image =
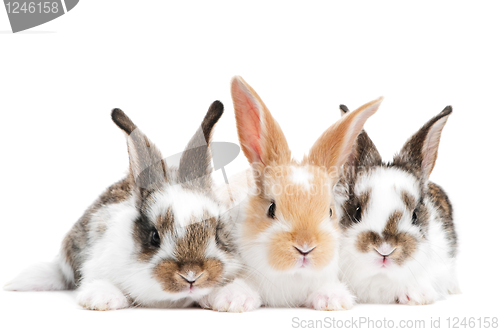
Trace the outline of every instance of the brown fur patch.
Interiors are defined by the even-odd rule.
[[[371,195],[371,191],[370,189],[358,196],[355,196],[353,192],[349,195],[353,198],[347,199],[343,206],[344,212],[342,217],[339,221],[339,225],[345,229],[358,222],[361,222],[361,220],[356,220],[357,209],[358,207],[361,209],[361,213],[364,214],[369,204]],[[339,184],[344,186],[345,184]]]
[[[458,243],[458,239],[454,224],[453,217],[453,209],[450,201],[445,191],[439,186],[434,183],[429,182],[428,187],[429,195],[433,204],[437,209],[439,214],[439,221],[442,222],[445,233],[450,245],[450,254],[453,258],[457,253]]]
[[[403,213],[399,211],[394,211],[390,216],[386,224],[385,228],[383,232],[384,237],[393,236],[397,234],[398,232],[397,226],[399,222],[403,215]]]
[[[163,290],[170,293],[174,293],[186,290],[189,285],[178,273],[179,268],[178,263],[172,260],[165,260],[156,266],[153,272],[154,278],[162,284]]]
[[[359,251],[366,253],[376,249],[384,242],[389,243],[392,247],[397,249],[389,256],[396,264],[401,265],[414,253],[417,247],[417,240],[411,235],[407,233],[398,231],[397,226],[403,215],[400,211],[395,211],[389,218],[386,224],[386,226],[381,236],[374,232],[370,231],[364,232],[358,235],[356,246]]]
[[[223,271],[223,265],[219,260],[213,259],[209,259],[204,262],[196,262],[181,264],[172,260],[166,260],[157,265],[153,273],[154,278],[160,282],[164,291],[171,293],[175,293],[185,291],[190,287],[190,283],[183,278],[191,272],[198,278],[192,285],[201,288],[206,288],[213,287],[219,284]]]
[[[367,231],[360,234],[359,234],[356,242],[356,246],[359,251],[364,253],[368,252],[381,245],[382,243],[382,238],[376,233],[372,231]]]
[[[215,224],[213,227],[209,225],[209,221],[205,222],[197,222],[186,226],[185,235],[177,241],[175,249],[176,254],[176,258],[182,265],[190,262],[204,261],[205,249],[210,239],[215,236]]]
[[[192,285],[202,288],[211,287],[221,283],[221,277],[223,273],[223,263],[216,259],[205,257],[205,250],[209,241],[215,234],[215,218],[208,218],[207,220],[188,225],[184,236],[178,240],[175,246],[175,260],[167,260],[160,263],[155,269],[155,278],[161,282],[165,291],[170,292],[177,292],[186,290],[189,284],[182,276],[187,276],[191,270],[195,276],[202,275]]]
[[[416,199],[411,194],[406,191],[402,190],[401,195],[403,202],[405,205],[408,211],[412,212],[416,207],[417,203]]]
[[[452,206],[450,202],[448,197],[442,188],[435,183],[429,182],[428,186],[428,190],[431,200],[441,213],[444,218],[451,219],[453,212]]]
[[[157,216],[156,225],[156,227],[160,235],[164,233],[173,233],[174,227],[174,217],[171,209],[169,208],[165,214]]]
[[[394,242],[388,241],[392,245],[397,248],[390,256],[397,264],[402,265],[407,260],[408,260],[415,251],[417,247],[417,240],[412,236],[406,233],[401,233],[394,237]]]
[[[368,204],[370,200],[371,193],[371,189],[368,190],[360,195],[359,196],[359,206],[361,210],[362,211],[366,211]]]
[[[397,264],[402,265],[407,258],[416,250],[417,243],[416,239],[412,236],[408,234],[403,232],[399,232],[397,226],[403,215],[401,211],[395,211],[389,218],[387,222],[386,226],[382,234],[385,241],[397,249],[390,256]]]

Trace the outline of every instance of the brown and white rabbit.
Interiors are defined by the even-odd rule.
[[[208,294],[216,287],[230,282],[238,271],[238,264],[234,257],[221,214],[221,208],[212,191],[209,142],[210,144],[212,129],[223,113],[223,105],[216,100],[210,107],[200,127],[183,152],[178,167],[168,164],[153,144],[119,108],[112,111],[112,119],[126,134],[130,163],[130,169],[127,177],[111,186],[90,206],[65,237],[59,255],[55,261],[35,266],[26,270],[3,288],[7,290],[30,291],[60,290],[78,288],[77,302],[86,309],[103,310],[120,309],[132,305],[170,307],[183,307]]]
[[[449,293],[459,293],[455,271],[455,260],[457,252],[457,235],[455,230],[451,203],[443,189],[428,180],[436,161],[441,132],[453,108],[449,106],[428,122],[408,140],[392,162],[384,163],[375,146],[364,130],[359,136],[354,151],[343,168],[344,174],[335,188],[337,208],[342,234],[340,259],[343,278],[360,302],[415,304],[429,304]],[[342,113],[348,113],[348,109],[341,104]]]
[[[354,303],[354,298],[343,283],[338,280],[339,227],[333,204],[332,188],[338,179],[338,170],[349,156],[353,144],[367,119],[378,110],[381,99],[370,102],[339,121],[326,130],[311,148],[309,155],[301,161],[293,160],[285,137],[278,124],[255,91],[240,77],[236,77],[230,82],[240,144],[244,153],[251,165],[251,171],[234,176],[230,182],[232,186],[221,195],[229,206],[233,206],[231,213],[235,227],[234,231],[236,247],[246,268],[244,276],[235,280],[235,282],[208,296],[200,305],[221,311],[250,311],[262,305],[276,307],[296,307],[305,306],[319,310],[338,310],[351,308]]]

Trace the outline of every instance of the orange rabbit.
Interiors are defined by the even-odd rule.
[[[255,91],[240,77],[235,77],[230,84],[241,148],[251,165],[251,171],[233,176],[230,187],[219,188],[219,195],[231,210],[237,249],[246,272],[232,284],[215,291],[202,301],[202,306],[221,311],[249,311],[261,306],[286,307],[306,306],[319,310],[333,310],[350,309],[354,303],[354,298],[338,277],[338,251],[339,226],[333,206],[332,189],[339,178],[338,171],[350,155],[351,149],[366,120],[377,111],[382,99],[378,99],[343,117],[322,134],[302,161],[293,160],[285,137],[280,127]]]

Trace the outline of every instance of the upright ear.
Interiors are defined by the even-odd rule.
[[[212,170],[211,165],[211,155],[209,147],[211,140],[213,128],[223,114],[223,104],[219,101],[215,101],[210,106],[200,127],[191,139],[181,157],[180,161],[178,174],[180,183],[192,182],[202,189],[211,190],[211,174]]]
[[[413,169],[420,173],[424,181],[427,181],[434,167],[437,157],[439,144],[442,130],[448,119],[448,117],[452,112],[452,106],[447,106],[443,111],[429,121],[406,142],[399,154],[394,157],[394,164]]]
[[[354,144],[367,119],[377,111],[383,99],[382,97],[364,105],[354,111],[347,114],[325,131],[315,143],[311,149],[307,160],[312,164],[322,167],[326,167],[330,173],[333,171],[338,174],[339,169],[348,159],[351,153]]]
[[[130,173],[136,186],[142,194],[144,189],[149,190],[155,189],[167,181],[166,165],[162,158],[160,151],[156,147],[137,127],[121,109],[116,108],[112,111],[111,116],[114,123],[126,133],[130,165]]]
[[[339,104],[339,107],[341,115],[342,116],[350,112],[349,111],[349,110],[346,105],[341,104],[340,106]]]
[[[250,164],[264,166],[276,164],[284,164],[290,162],[291,158],[291,154],[285,137],[280,127],[258,95],[241,77],[237,76],[231,80],[231,93],[233,101],[237,126],[237,130],[241,147]]]
[[[381,165],[382,163],[382,159],[375,145],[369,136],[363,128],[358,136],[354,144],[354,146],[348,159],[344,165],[344,170],[347,166],[350,168],[344,171],[349,174],[355,175],[359,169],[366,166]],[[341,112],[341,116],[342,116],[350,112],[346,105],[341,104],[339,107]]]

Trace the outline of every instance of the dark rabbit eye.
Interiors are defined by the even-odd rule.
[[[361,207],[358,205],[355,211],[354,221],[357,223],[359,223],[361,220]]]
[[[269,205],[267,214],[269,218],[275,219],[275,215],[276,205],[274,201]]]
[[[161,243],[161,240],[158,231],[155,229],[154,228],[151,234],[151,244],[154,246],[159,247]]]
[[[222,243],[220,235],[221,229],[220,225],[219,224],[216,228],[215,237],[215,241],[217,245],[223,244]]]
[[[216,228],[215,239],[216,245],[223,250],[227,251],[228,253],[230,250],[228,245],[229,244],[225,242],[225,239],[223,230],[221,226],[219,226]]]
[[[412,223],[413,225],[417,225],[418,221],[416,212],[414,210],[412,217]]]
[[[331,208],[330,209],[329,214],[331,218],[333,213],[333,212]]]

